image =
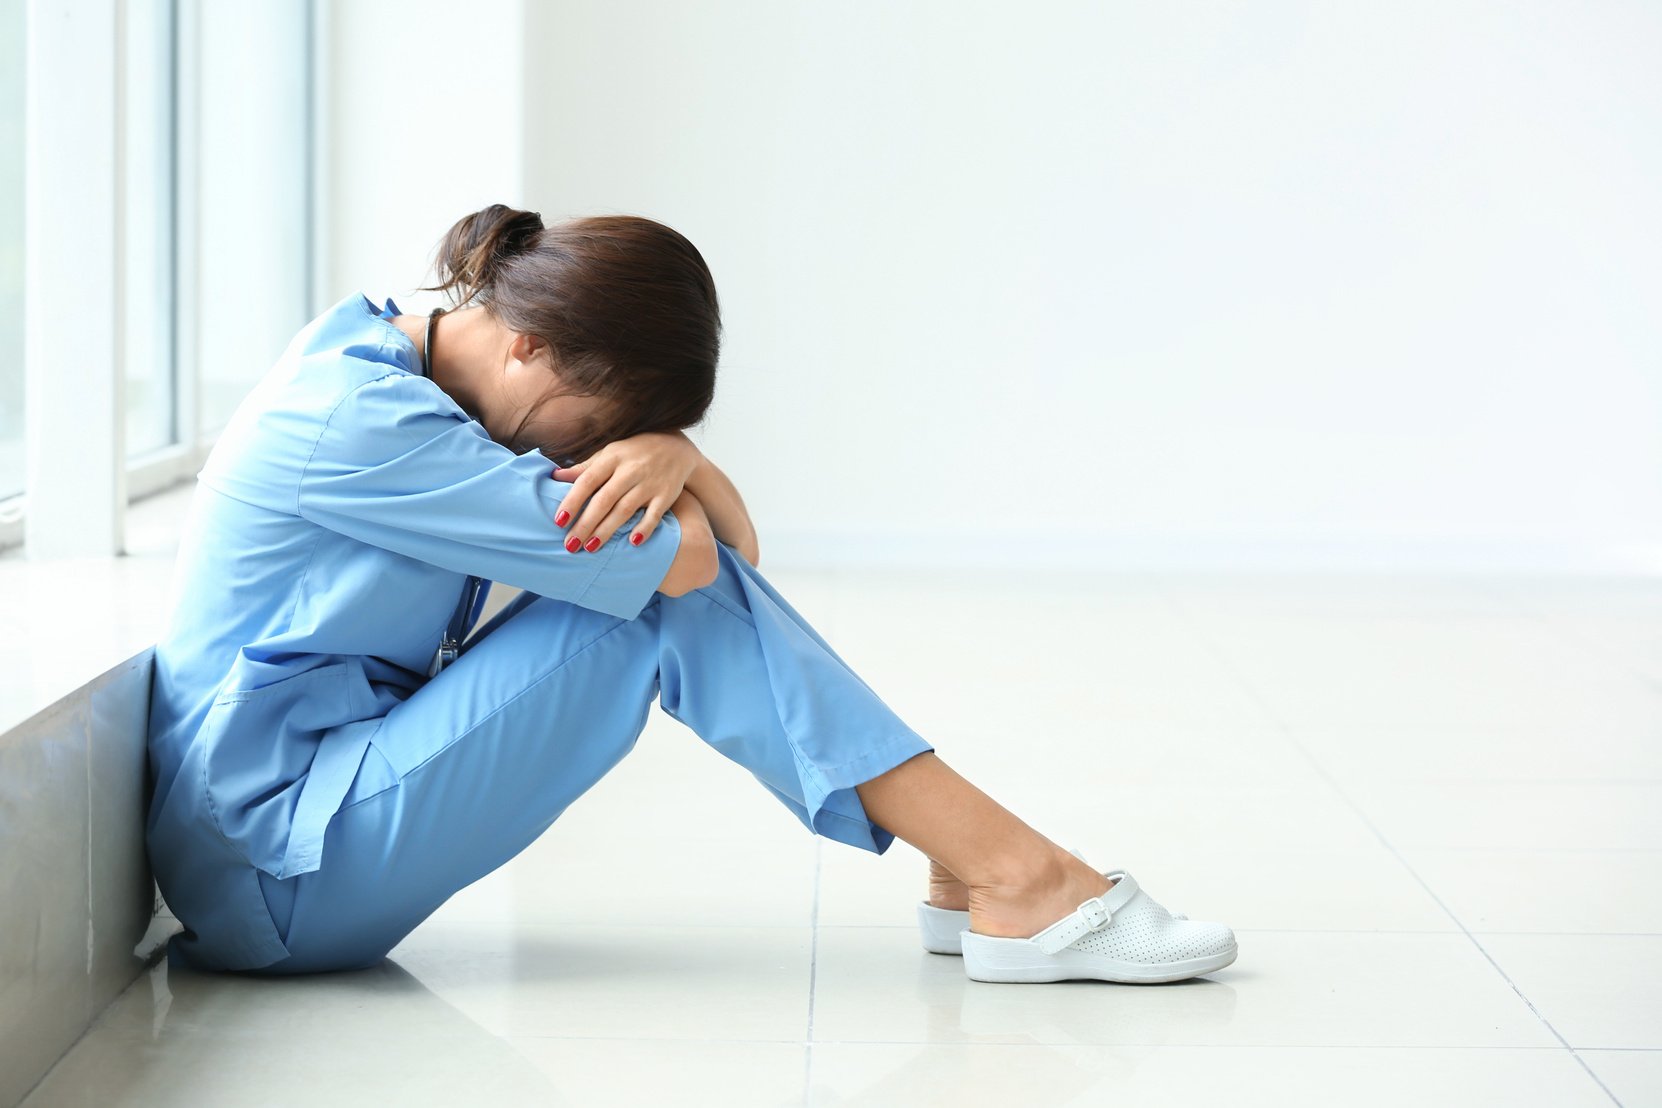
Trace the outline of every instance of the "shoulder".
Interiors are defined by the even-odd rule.
[[[352,293],[307,325],[291,346],[292,359],[288,372],[281,375],[282,390],[296,406],[325,415],[348,414],[359,406],[371,408],[395,404],[460,415],[461,409],[439,388],[422,375],[416,346],[389,320],[379,316],[373,304],[361,293]]]
[[[483,456],[495,463],[495,452],[508,453],[445,392],[424,376],[382,366],[378,369],[355,368],[356,377],[341,384],[332,403],[317,422],[314,438],[300,472],[303,484],[365,471],[399,472],[414,481],[413,473],[425,473],[421,480],[437,481],[459,469],[469,469]]]
[[[427,378],[400,368],[391,368],[384,364],[363,363],[346,369],[334,383],[325,422],[326,428],[337,430],[349,427],[355,432],[370,434],[378,432],[409,434],[431,427],[434,420],[467,422],[471,419],[452,398]]]

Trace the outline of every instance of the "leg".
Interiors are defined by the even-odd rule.
[[[777,705],[789,741],[766,740],[766,749],[807,751],[809,767],[825,767],[846,759],[850,734],[891,740],[876,747],[892,768],[873,774],[876,763],[866,752],[844,772],[825,771],[834,777],[828,809],[857,813],[847,830],[869,820],[876,846],[857,831],[850,838],[797,813],[821,833],[882,853],[897,835],[929,855],[933,867],[963,881],[973,931],[986,935],[1027,937],[1111,886],[1104,876],[1028,826],[946,765],[922,739],[904,725],[752,566],[723,545],[721,574],[712,586],[694,593],[726,606],[740,623],[754,628],[767,668],[764,674],[747,673],[739,686],[745,696]],[[753,740],[740,732],[724,738],[724,720],[736,717],[687,698],[668,666],[664,670],[662,706],[734,759],[753,768],[758,760]],[[676,619],[698,609],[677,605],[664,610],[666,638],[670,637]],[[954,891],[948,881],[932,875],[931,890]],[[732,690],[704,688],[699,697]],[[828,659],[847,671],[845,676],[826,664]]]
[[[815,833],[881,855],[896,836],[866,813],[854,786],[934,747],[903,722],[754,567],[726,545],[717,543],[721,567],[712,585],[661,603],[660,708],[686,725],[720,753],[746,768]],[[697,664],[712,651],[722,660],[716,666]]]
[[[1029,937],[1069,912],[1084,899],[1104,893],[1112,885],[1104,876],[1029,826],[958,774],[933,752],[922,754],[856,788],[869,815],[931,857],[931,890],[951,891],[950,879],[955,878],[968,888],[964,903],[941,903],[937,906],[969,909],[974,933],[1004,937]]]
[[[320,869],[280,881],[262,872],[258,877],[289,957],[258,972],[287,974],[372,966],[455,892],[499,867],[530,844],[571,804],[629,752],[644,724],[655,687],[655,613],[651,605],[632,623],[526,592],[490,621],[451,665],[387,714],[340,809],[328,823]]]
[[[875,853],[884,853],[895,836],[869,819],[853,786],[933,748],[897,718],[761,576],[729,548],[721,545],[721,573],[712,585],[680,597],[656,597],[629,622],[546,598],[523,595],[486,625],[452,666],[387,714],[343,806],[328,825],[321,868],[281,882],[262,874],[261,883],[290,956],[261,972],[291,973],[372,965],[454,893],[521,852],[634,746],[656,692],[662,709],[751,773],[812,831]]]

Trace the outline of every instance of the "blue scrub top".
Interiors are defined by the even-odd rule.
[[[171,620],[156,646],[148,738],[154,788],[146,830],[152,861],[169,902],[199,900],[199,916],[216,903],[202,887],[212,863],[191,855],[199,843],[281,878],[318,869],[325,826],[339,808],[383,716],[420,687],[470,574],[632,620],[660,585],[679,546],[680,526],[670,511],[641,547],[630,546],[625,526],[594,552],[568,552],[553,519],[571,484],[552,479],[553,461],[536,448],[516,456],[422,373],[416,345],[389,320],[401,313],[390,298],[382,309],[356,292],[304,327],[236,411],[200,471],[172,577]]]

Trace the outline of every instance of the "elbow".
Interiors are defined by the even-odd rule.
[[[701,541],[693,539],[684,529],[680,546],[659,591],[670,596],[681,596],[696,589],[706,587],[714,583],[720,574],[720,561],[716,540],[706,534]]]
[[[706,587],[713,584],[719,576],[720,564],[716,541],[712,539],[700,553],[701,557],[698,563],[697,574],[698,583],[695,587]]]

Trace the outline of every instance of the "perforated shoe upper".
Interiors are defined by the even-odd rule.
[[[1111,871],[1104,876],[1118,879],[1106,893],[1083,902],[1079,909],[1033,936],[1033,941],[1048,951],[1071,949],[1121,962],[1148,964],[1168,963],[1223,954],[1236,947],[1232,930],[1221,923],[1178,918],[1143,891],[1132,876],[1124,871]]]
[[[1164,908],[1141,892],[1114,915],[1110,923],[1099,929],[1086,932],[1071,945],[1074,949],[1120,961],[1154,963],[1177,961],[1223,953],[1236,944],[1231,929],[1220,923],[1176,919]]]

